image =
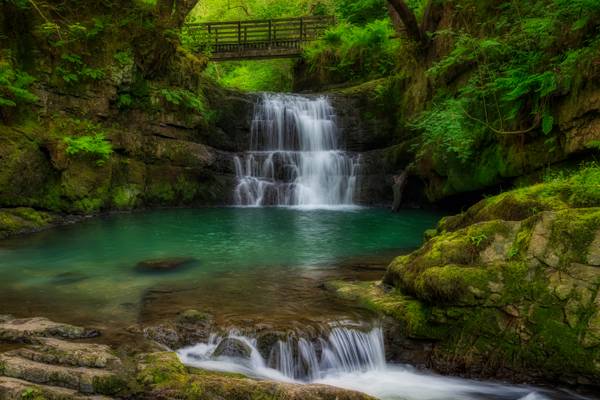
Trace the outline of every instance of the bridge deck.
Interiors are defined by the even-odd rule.
[[[318,39],[326,29],[335,23],[335,18],[331,16],[312,16],[308,17],[228,22],[214,22],[184,25],[187,34],[200,44],[200,50],[210,50],[212,61],[296,57],[301,53],[302,44]]]

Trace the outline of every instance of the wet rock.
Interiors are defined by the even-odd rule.
[[[212,316],[210,314],[193,309],[185,311],[178,315],[177,322],[183,324],[203,324],[212,320]]]
[[[3,367],[2,374],[7,377],[25,380],[33,383],[47,385],[64,387],[88,394],[98,393],[99,394],[114,394],[121,385],[117,383],[118,379],[116,375],[110,372],[98,368],[68,367],[60,365],[55,365],[32,361],[24,358],[4,354],[0,356],[0,363]]]
[[[163,272],[176,270],[197,262],[196,258],[188,257],[176,257],[174,258],[154,259],[146,260],[142,261],[137,264],[137,269],[142,271],[157,272]]]
[[[55,275],[52,279],[52,283],[58,285],[67,285],[77,283],[88,279],[88,277],[84,274],[76,272],[66,272]]]
[[[10,319],[0,323],[0,341],[17,342],[35,342],[37,337],[49,337],[71,339],[79,339],[99,336],[99,332],[95,330],[61,323],[54,322],[45,318],[29,318],[25,319]]]
[[[4,353],[8,355],[16,356],[38,362],[49,364],[64,365],[76,367],[102,368],[117,369],[121,367],[121,360],[113,354],[111,348],[105,345],[86,343],[75,343],[52,338],[38,338],[36,344],[28,348],[19,349]]]
[[[169,324],[163,324],[159,325],[146,327],[143,330],[144,337],[148,339],[156,342],[170,349],[176,349],[185,345],[183,340],[177,331],[175,327]]]
[[[75,390],[59,387],[36,384],[19,379],[4,377],[0,377],[0,398],[6,400],[22,400],[26,399],[53,400],[110,400],[109,397],[95,395],[91,396],[84,395]]]
[[[202,398],[213,399],[242,399],[283,398],[290,400],[372,400],[370,396],[356,392],[323,385],[287,384],[270,381],[257,381],[235,374],[223,374],[216,372],[209,372],[191,369],[187,370],[174,353],[166,352],[161,352],[141,355],[138,359],[138,371],[136,380],[144,386],[145,398],[198,398],[197,388],[202,387]]]
[[[251,347],[247,344],[241,340],[234,338],[226,338],[221,341],[213,353],[213,357],[217,358],[220,357],[230,357],[237,358],[250,359],[252,351]]]
[[[208,313],[196,310],[190,309],[179,314],[174,321],[170,321],[156,325],[144,327],[143,332],[145,337],[171,349],[175,349],[207,341],[214,327],[214,317]]]
[[[256,346],[259,352],[264,359],[268,359],[270,355],[272,350],[279,340],[286,340],[286,334],[282,332],[270,331],[266,331],[257,335],[257,344]]]

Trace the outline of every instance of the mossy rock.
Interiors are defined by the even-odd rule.
[[[192,368],[187,368],[180,362],[175,353],[167,352],[142,355],[139,360],[137,380],[143,387],[142,391],[148,396],[161,396],[161,398],[200,398],[210,400],[226,399],[231,400],[255,400],[259,399],[282,400],[302,400],[306,399],[325,400],[373,400],[369,396],[359,393],[321,385],[298,385],[248,379],[238,374],[234,374],[204,371]]]
[[[55,215],[45,212],[37,211],[31,208],[19,207],[21,208],[7,209],[0,209],[0,239],[17,234],[36,231],[47,228],[57,221],[58,219]]]

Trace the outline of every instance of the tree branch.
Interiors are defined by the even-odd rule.
[[[426,44],[427,38],[423,31],[421,29],[419,25],[416,17],[413,11],[407,5],[404,0],[388,0],[390,5],[404,25],[408,37],[418,43],[422,44]],[[394,16],[392,12],[392,20],[394,20]]]

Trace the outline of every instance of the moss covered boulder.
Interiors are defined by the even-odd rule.
[[[53,214],[45,212],[37,211],[31,208],[23,207],[4,209],[0,208],[0,239],[19,234],[37,231],[47,228],[59,221],[59,218]]]
[[[484,200],[461,215],[444,219],[422,247],[410,254],[396,258],[390,265],[382,282],[362,283],[332,282],[328,287],[341,296],[392,317],[397,325],[396,335],[432,343],[426,364],[442,372],[528,381],[535,380],[558,381],[568,384],[599,386],[600,374],[600,201],[596,202],[594,189],[574,185],[566,181],[559,185],[555,183],[516,190]]]
[[[238,374],[234,374],[210,372],[186,367],[180,362],[175,353],[167,352],[142,355],[139,360],[137,380],[147,397],[155,399],[188,398],[243,400],[265,399],[298,400],[310,399],[319,400],[365,400],[373,398],[363,394],[323,385],[302,385],[252,380]]]

